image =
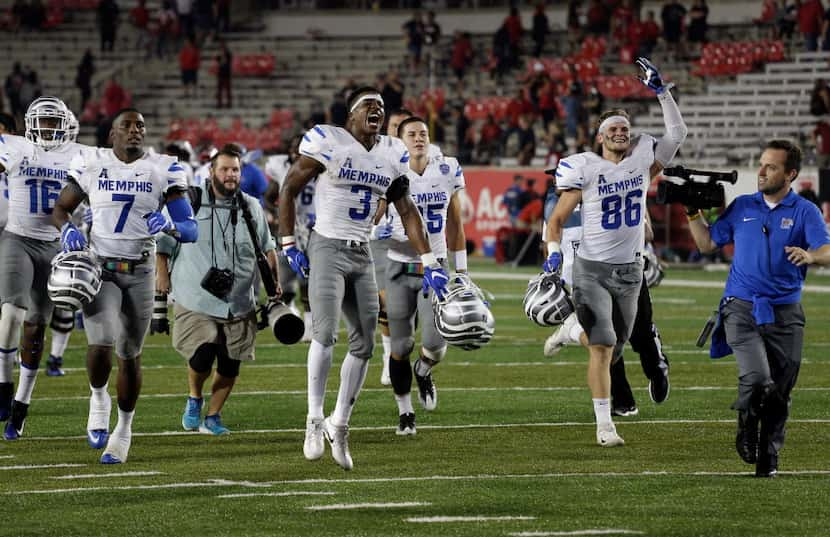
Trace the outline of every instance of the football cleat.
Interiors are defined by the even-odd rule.
[[[107,429],[96,429],[94,430],[87,430],[87,439],[89,446],[95,449],[100,449],[104,448],[107,444],[109,439],[109,433]]]
[[[308,417],[303,449],[304,455],[307,460],[317,460],[323,456],[325,448],[323,428],[323,418],[320,417],[316,418]]]
[[[564,346],[573,342],[570,337],[570,332],[574,325],[578,323],[578,321],[576,313],[571,313],[565,320],[563,324],[556,329],[553,334],[546,339],[544,346],[544,355],[547,357],[552,357],[558,353]]]
[[[415,418],[415,413],[406,413],[399,416],[399,424],[396,431],[397,436],[401,436],[416,435]]]
[[[759,419],[756,413],[751,411],[738,411],[738,424],[736,438],[736,450],[743,461],[749,464],[756,464],[758,461],[759,439],[759,429],[758,425]]]
[[[109,426],[111,409],[111,399],[108,394],[101,405],[95,405],[91,399],[87,427],[87,440],[89,445],[94,449],[101,449],[107,445],[109,438],[109,434],[108,430]]]
[[[14,383],[10,382],[0,383],[0,421],[6,421],[9,417],[11,413],[12,402],[14,395]]]
[[[62,357],[57,357],[50,355],[47,361],[46,375],[53,377],[60,376],[64,376],[65,374],[64,370],[62,369],[63,361]]]
[[[185,431],[195,431],[200,429],[201,413],[203,403],[203,399],[201,398],[188,397],[185,410],[182,416],[182,426]]]
[[[755,474],[755,477],[762,478],[776,478],[778,471],[778,456],[773,454],[763,453],[758,457]]]
[[[25,420],[27,416],[29,405],[14,400],[12,404],[10,417],[5,426],[3,435],[5,439],[11,441],[19,439],[22,435],[25,424]]]
[[[428,411],[433,411],[437,406],[437,392],[431,373],[429,373],[425,376],[418,375],[416,370],[413,367],[414,376],[418,386],[418,394],[419,400],[423,408]]]
[[[596,433],[597,443],[598,444],[603,447],[609,447],[624,446],[624,440],[618,435],[612,423],[609,427],[598,428]]]
[[[217,436],[230,434],[230,430],[222,424],[220,414],[206,416],[203,423],[199,427],[199,432],[203,434],[208,434]]]
[[[117,428],[110,437],[105,450],[100,460],[100,464],[119,464],[126,463],[131,443],[131,431],[119,431]]]
[[[670,391],[669,372],[669,365],[668,361],[665,357],[661,357],[659,365],[660,373],[655,379],[650,379],[648,387],[649,396],[653,402],[658,404],[662,403],[668,399]]]
[[[613,407],[610,413],[614,416],[629,417],[638,415],[638,408],[635,406],[626,406],[622,407]]]
[[[326,439],[329,443],[331,448],[332,456],[337,464],[345,470],[351,470],[353,467],[353,462],[349,450],[348,439],[349,433],[349,429],[348,425],[339,426],[332,424],[328,417],[323,422],[323,429]]]

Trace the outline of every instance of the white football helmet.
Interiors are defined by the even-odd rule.
[[[437,330],[448,344],[467,350],[475,350],[488,343],[494,335],[495,319],[488,306],[483,293],[479,287],[472,282],[468,275],[461,273],[454,273],[449,276],[446,295],[443,300],[439,300],[437,295],[433,294],[432,305],[434,322]]]
[[[644,260],[644,277],[647,287],[651,288],[659,285],[665,274],[664,269],[656,255],[651,249],[645,251]]]
[[[69,140],[70,130],[70,111],[63,101],[55,97],[45,96],[34,100],[29,106],[24,116],[25,130],[25,137],[30,141],[47,150],[58,147]]]
[[[558,274],[543,272],[529,281],[527,290],[523,300],[524,311],[529,319],[542,326],[557,326],[563,323],[568,316],[574,311],[574,306],[567,290]]]
[[[77,138],[79,133],[79,123],[75,115],[71,110],[67,108],[69,116],[69,128],[67,132],[67,140],[70,142],[77,142]]]
[[[61,252],[54,257],[51,263],[51,271],[47,286],[49,296],[56,307],[61,307],[72,311],[76,311],[92,301],[101,288],[101,268],[93,254],[88,250]]]

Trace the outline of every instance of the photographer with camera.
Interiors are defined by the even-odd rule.
[[[596,139],[601,145],[601,154],[586,152],[572,155],[560,161],[555,173],[559,198],[547,226],[547,248],[549,256],[543,267],[546,273],[561,273],[563,257],[561,245],[563,227],[576,208],[581,203],[583,238],[576,253],[573,269],[573,296],[579,323],[584,329],[589,343],[588,382],[592,397],[597,426],[596,441],[602,447],[622,446],[625,441],[618,435],[611,417],[611,383],[610,368],[615,348],[621,348],[632,333],[643,275],[644,218],[646,194],[651,178],[670,162],[685,138],[687,130],[677,105],[655,66],[647,58],[640,58],[635,62],[642,72],[641,81],[655,93],[662,109],[667,132],[658,140],[644,133],[632,141],[628,114],[620,109],[601,114]]]
[[[156,301],[151,331],[170,333],[166,317],[168,291],[172,294],[174,305],[173,347],[188,361],[189,395],[182,418],[182,428],[214,435],[228,434],[229,430],[222,422],[220,414],[239,374],[241,361],[253,360],[257,325],[256,309],[259,277],[255,248],[245,219],[250,218],[257,235],[256,240],[266,256],[273,278],[277,282],[275,243],[258,200],[240,191],[241,169],[241,151],[235,144],[227,144],[211,159],[210,178],[204,189],[190,189],[200,237],[195,243],[179,246],[165,238],[158,243]],[[215,360],[216,365],[208,408],[204,420],[201,419],[203,385],[210,374]]]
[[[738,411],[736,450],[745,462],[756,465],[755,477],[773,477],[777,474],[779,450],[783,445],[791,395],[800,368],[805,320],[800,298],[808,264],[830,265],[830,239],[818,208],[792,191],[791,186],[801,167],[802,152],[798,146],[787,140],[773,140],[767,143],[760,159],[757,193],[737,196],[712,226],[707,226],[698,209],[688,210],[689,227],[698,248],[705,254],[734,242],[735,252],[719,310],[719,318],[713,334],[710,354],[714,359],[734,353],[738,367],[738,397],[732,408]]]

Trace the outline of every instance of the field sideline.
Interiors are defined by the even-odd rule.
[[[655,317],[671,362],[672,391],[668,402],[658,406],[648,399],[645,380],[635,355],[627,348],[625,359],[640,411],[637,417],[615,419],[626,446],[607,450],[595,445],[593,413],[585,379],[586,351],[569,346],[552,360],[542,356],[542,344],[549,331],[526,320],[520,302],[533,267],[508,268],[474,260],[472,275],[491,294],[497,334],[486,348],[473,353],[452,349],[435,373],[439,408],[428,414],[416,403],[418,436],[396,437],[397,411],[390,389],[380,385],[379,346],[353,417],[350,442],[355,468],[349,473],[339,468],[327,453],[320,461],[306,462],[301,450],[305,416],[305,343],[287,348],[260,332],[256,363],[242,365],[241,377],[222,415],[232,435],[216,438],[182,431],[180,421],[187,391],[185,366],[165,336],[148,336],[144,357],[144,388],[137,408],[130,459],[125,465],[103,466],[84,440],[88,391],[84,369],[85,337],[74,332],[66,358],[66,378],[39,377],[23,439],[15,442],[0,441],[0,496],[5,507],[0,537],[45,536],[415,536],[538,536],[573,535],[726,536],[819,536],[829,534],[830,416],[827,412],[830,389],[829,277],[810,275],[803,301],[807,322],[802,370],[794,394],[787,442],[782,452],[779,478],[756,481],[734,450],[735,413],[729,407],[735,396],[735,359],[712,360],[693,344],[707,316],[718,303],[726,273],[671,269],[661,286],[653,290]],[[344,345],[337,345],[325,408],[333,408]]]

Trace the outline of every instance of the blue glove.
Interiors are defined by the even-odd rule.
[[[373,227],[372,232],[372,240],[384,240],[388,239],[392,236],[393,230],[392,225],[387,223],[388,224],[378,225]]]
[[[315,226],[316,222],[316,213],[308,213],[306,216],[306,228],[311,229]]]
[[[282,251],[283,254],[287,259],[292,270],[301,278],[305,279],[308,277],[309,265],[308,260],[304,253],[294,246],[291,247]]]
[[[93,218],[93,214],[91,208],[87,207],[84,211],[82,218],[82,220],[86,225],[91,226],[92,224]]]
[[[656,94],[659,95],[671,87],[673,85],[665,85],[657,68],[650,60],[644,57],[641,57],[636,60],[636,64],[642,71],[642,77],[639,77],[639,80]]]
[[[442,301],[447,292],[446,287],[449,280],[448,276],[441,266],[434,268],[427,266],[424,270],[424,272],[422,291],[425,297],[428,293],[429,289],[433,290],[440,300]]]
[[[562,256],[561,252],[552,252],[544,263],[542,268],[544,272],[549,273],[560,273],[562,266]]]
[[[152,235],[170,230],[172,227],[172,223],[165,215],[158,211],[155,211],[145,215],[148,232]]]
[[[83,250],[86,246],[86,241],[82,232],[70,222],[66,222],[61,229],[61,244],[64,252],[71,251],[76,251]]]

